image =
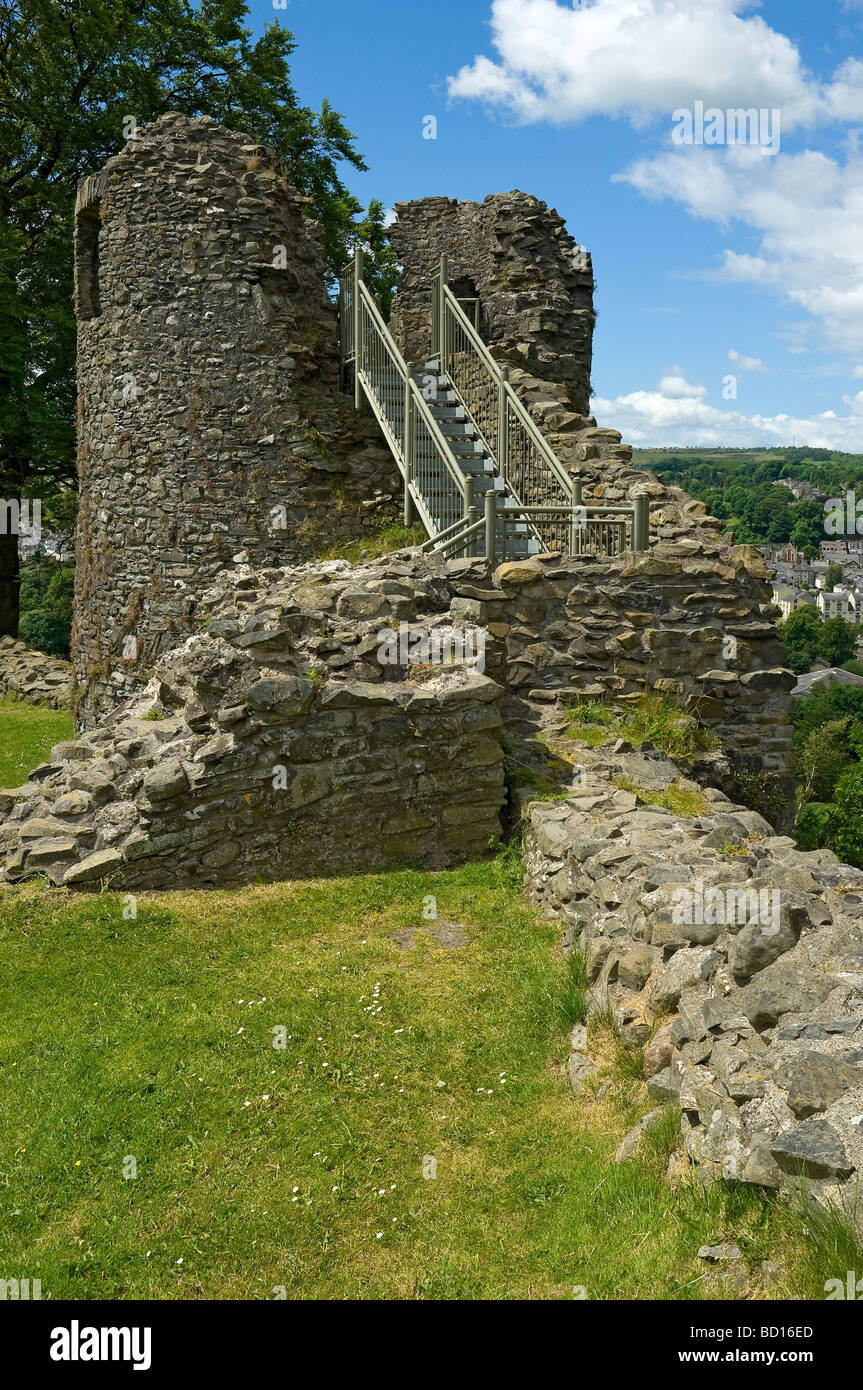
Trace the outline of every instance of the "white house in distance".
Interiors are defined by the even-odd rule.
[[[810,591],[780,584],[773,584],[773,602],[780,609],[783,622],[794,612],[803,607],[816,605],[816,598]]]
[[[852,624],[863,623],[863,590],[837,585],[831,593],[819,588],[816,601],[825,621],[831,618],[839,617]]]

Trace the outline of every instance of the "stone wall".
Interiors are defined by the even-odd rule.
[[[480,297],[480,333],[497,358],[543,380],[565,383],[573,411],[588,415],[592,350],[594,282],[590,254],[575,242],[558,214],[532,195],[515,191],[490,195],[481,203],[436,197],[395,204],[396,218],[388,233],[403,269],[391,317],[391,329],[407,359],[422,362],[428,357],[431,331],[431,277],[444,251],[449,254],[449,285],[457,296]]]
[[[653,474],[632,468],[632,451],[615,429],[599,426],[590,412],[590,378],[594,322],[594,279],[591,255],[572,238],[559,214],[531,195],[516,191],[490,195],[481,203],[436,197],[395,204],[397,216],[388,233],[402,267],[390,325],[406,359],[421,362],[429,357],[431,338],[431,276],[443,251],[448,251],[450,284],[456,294],[480,298],[480,334],[497,360],[509,366],[511,383],[568,472],[582,478],[585,503],[618,503],[628,500],[637,487],[651,497],[651,534],[665,541],[701,532],[709,540],[721,534],[724,525],[680,489],[663,485]]]
[[[721,736],[731,763],[787,778],[791,673],[774,668],[779,651],[774,628],[763,618],[770,591],[749,547],[707,556],[694,543],[604,562],[551,556],[490,569],[479,559],[448,562],[410,550],[358,568],[343,562],[256,571],[244,565],[223,572],[199,602],[197,635],[159,657],[148,688],[72,744],[59,746],[25,786],[4,794],[0,832],[7,878],[45,871],[57,883],[91,882],[111,871],[124,883],[154,886],[239,881],[262,873],[285,877],[367,868],[407,859],[435,865],[478,856],[498,832],[504,796],[500,731],[512,739],[539,732],[548,712],[580,696],[609,694],[624,700],[656,685],[680,698],[688,710]],[[442,643],[437,659],[432,639],[472,632],[467,661]],[[722,645],[730,632],[739,643],[733,660]],[[717,770],[708,756],[699,774],[710,779]]]
[[[316,681],[280,675],[218,638],[191,637],[159,662],[152,688],[96,729],[52,750],[51,762],[34,771],[26,788],[0,794],[0,812],[9,812],[0,829],[7,882],[41,872],[57,885],[97,885],[109,877],[116,886],[162,888],[319,876],[409,864],[438,868],[481,856],[499,827],[498,812],[504,799],[498,687],[477,672],[442,671],[428,679],[386,684],[347,680],[321,688]]]
[[[591,1013],[610,1008],[622,1044],[643,1049],[647,1092],[655,1105],[620,1146],[619,1162],[636,1154],[641,1137],[671,1103],[682,1111],[679,1151],[669,1170],[695,1163],[709,1176],[775,1187],[796,1186],[802,1176],[816,1197],[833,1200],[861,1224],[857,1184],[863,1168],[863,872],[841,864],[830,851],[798,852],[790,838],[776,836],[765,819],[710,788],[703,795],[703,808],[686,817],[654,803],[670,788],[698,797],[698,789],[668,758],[653,751],[621,751],[572,742],[570,755],[585,769],[580,787],[566,802],[532,804],[526,840],[527,890],[549,918],[560,922],[564,948],[581,950],[589,966]],[[591,1058],[591,1023],[584,1038],[576,1029],[568,1073],[577,1092],[600,1072]]]
[[[797,678],[785,669],[772,606],[772,591],[760,553],[754,547],[724,547],[692,541],[655,545],[650,552],[607,560],[551,555],[502,564],[492,573],[483,559],[444,560],[409,550],[363,566],[310,566],[301,571],[250,575],[248,591],[227,571],[201,600],[200,615],[211,633],[247,647],[258,646],[284,670],[300,676],[311,664],[323,678],[336,679],[347,671],[364,680],[400,679],[407,667],[381,668],[376,656],[378,632],[407,622],[407,641],[414,627],[475,626],[484,632],[484,670],[504,691],[502,707],[508,729],[522,733],[538,727],[548,707],[588,697],[636,698],[653,688],[674,699],[720,739],[726,754],[739,767],[772,777],[790,795],[791,689]]]
[[[73,647],[83,726],[90,724],[141,676],[148,679],[157,655],[195,631],[194,604],[209,580],[239,554],[257,565],[296,563],[399,513],[397,473],[376,424],[339,392],[336,311],[325,290],[322,230],[308,215],[308,203],[284,180],[270,151],[204,117],[191,119],[171,114],[144,128],[79,188],[76,212],[76,309],[79,321],[78,380],[79,512]]]
[[[32,704],[61,708],[68,706],[71,698],[72,668],[70,664],[6,635],[0,638],[0,693],[9,693]]]

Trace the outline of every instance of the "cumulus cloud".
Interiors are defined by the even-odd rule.
[[[730,349],[728,355],[729,361],[733,363],[739,371],[758,372],[764,372],[768,370],[763,362],[760,358],[745,355],[740,353],[735,349]]]
[[[491,27],[497,61],[481,54],[448,80],[451,97],[478,99],[505,111],[518,122],[545,120],[561,123],[595,115],[628,113],[636,123],[702,99],[707,107],[780,107],[786,124],[810,120],[828,100],[808,75],[794,44],[752,11],[755,0],[597,0],[576,9],[557,0],[492,0]],[[844,65],[836,101],[863,93],[853,61]]]
[[[675,366],[660,380],[658,391],[664,396],[674,400],[689,399],[702,399],[709,393],[704,386],[687,382],[681,368]]]
[[[795,304],[820,323],[825,345],[858,356],[863,350],[863,165],[855,130],[849,131],[845,164],[818,150],[775,154],[768,160],[759,145],[674,146],[671,141],[672,112],[700,101],[720,109],[780,108],[782,132],[820,122],[863,122],[863,61],[844,59],[828,82],[819,82],[805,67],[796,46],[757,15],[755,0],[595,0],[577,8],[558,0],[492,0],[491,35],[498,57],[479,56],[448,81],[452,97],[480,99],[518,122],[571,122],[597,115],[628,116],[636,123],[666,121],[664,148],[655,158],[642,159],[620,175],[645,197],[674,199],[695,215],[730,227],[737,219],[753,229],[761,242],[749,253],[727,249],[720,272],[728,279],[759,286]]]
[[[618,178],[628,182],[647,198],[671,198],[683,204],[692,215],[724,224],[733,216],[752,228],[761,240],[756,252],[742,254],[727,248],[719,273],[727,279],[765,288],[794,303],[820,321],[826,343],[857,356],[863,349],[863,241],[859,229],[863,222],[863,159],[849,160],[844,166],[820,151],[807,150],[765,161],[757,149],[738,147],[721,152],[682,146],[637,162]]]
[[[773,416],[751,415],[710,405],[701,397],[670,395],[663,391],[663,382],[656,391],[639,390],[613,398],[594,397],[591,408],[599,425],[620,430],[628,443],[645,447],[665,445],[684,446],[688,445],[754,447],[768,445],[798,445],[858,452],[863,434],[863,391],[843,398],[847,416],[831,411],[805,418],[784,414]]]

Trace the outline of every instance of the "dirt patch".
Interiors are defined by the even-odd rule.
[[[417,933],[429,936],[446,949],[453,950],[468,944],[469,938],[464,928],[459,924],[449,919],[441,918],[435,921],[429,921],[421,926],[413,927],[395,935],[393,939],[404,950],[413,949],[417,943]]]

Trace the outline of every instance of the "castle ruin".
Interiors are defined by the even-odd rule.
[[[587,500],[621,502],[637,480],[649,498],[650,546],[601,554],[545,550],[494,566],[482,556],[400,551],[361,565],[315,559],[330,542],[365,535],[402,509],[402,482],[377,420],[341,391],[336,314],[325,288],[321,232],[267,150],[211,121],[166,115],[82,184],[76,214],[80,485],[74,648],[80,730],[17,788],[0,791],[0,882],[42,876],[63,887],[192,888],[411,865],[435,869],[482,856],[508,816],[524,815],[527,891],[584,957],[593,991],[627,1046],[642,1046],[650,1096],[679,1107],[684,1153],[709,1176],[792,1189],[803,1175],[817,1196],[855,1212],[862,1159],[860,1052],[848,1046],[861,1027],[863,876],[823,850],[804,855],[774,829],[790,793],[790,672],[784,669],[768,573],[755,547],[735,546],[703,505],[636,469],[620,436],[588,415],[594,292],[591,262],[553,211],[525,193],[493,194],[481,204],[436,197],[399,205],[391,235],[403,267],[390,325],[405,359],[422,363],[430,351],[429,277],[446,251],[454,296],[473,306],[481,335]],[[685,769],[648,745],[572,743],[566,709],[586,698],[636,702],[647,689],[673,696],[710,736]],[[404,651],[467,626],[482,637],[483,664],[411,662]],[[674,910],[693,891],[728,904],[778,894],[771,921]],[[513,746],[545,771],[556,762],[572,780],[549,800],[505,774]],[[57,672],[27,669],[16,652],[13,689],[55,689]],[[576,1049],[567,1068],[576,1091],[595,1065]],[[753,803],[757,783],[773,787],[769,820]],[[620,1145],[619,1160],[633,1154],[649,1115]],[[691,814],[667,806],[671,791],[695,798]]]
[[[298,562],[317,554],[324,544],[363,534],[380,514],[389,514],[398,483],[391,458],[369,417],[357,416],[339,389],[336,314],[325,288],[322,230],[307,214],[307,203],[282,178],[271,152],[209,119],[168,115],[138,131],[121,152],[79,186],[75,219],[76,310],[78,318],[78,458],[80,505],[77,539],[73,654],[84,723],[112,707],[159,655],[193,633],[196,600],[212,578],[239,555],[257,567]]]
[[[315,562],[322,549],[402,514],[402,483],[380,422],[343,390],[336,309],[326,289],[321,231],[266,149],[206,118],[167,116],[142,130],[79,189],[76,214],[80,492],[74,637],[79,736],[9,797],[4,841],[8,877],[43,871],[57,884],[92,883],[109,873],[130,884],[158,886],[237,881],[412,862],[443,865],[482,853],[499,829],[508,797],[500,733],[527,738],[568,701],[589,696],[632,701],[648,688],[667,693],[719,737],[723,756],[704,758],[700,776],[732,789],[741,770],[789,787],[790,689],[761,555],[751,547],[730,547],[704,506],[632,467],[629,447],[588,415],[593,313],[592,261],[546,204],[523,192],[490,195],[482,204],[435,197],[399,205],[390,236],[403,265],[390,327],[407,360],[422,364],[430,353],[430,277],[446,250],[453,295],[470,306],[486,348],[508,369],[515,392],[591,502],[618,503],[637,482],[649,497],[650,549],[599,554],[530,551],[497,567],[469,551],[459,559],[411,550],[361,565]],[[400,647],[468,623],[483,635],[484,668],[382,661],[383,637],[398,632]]]

